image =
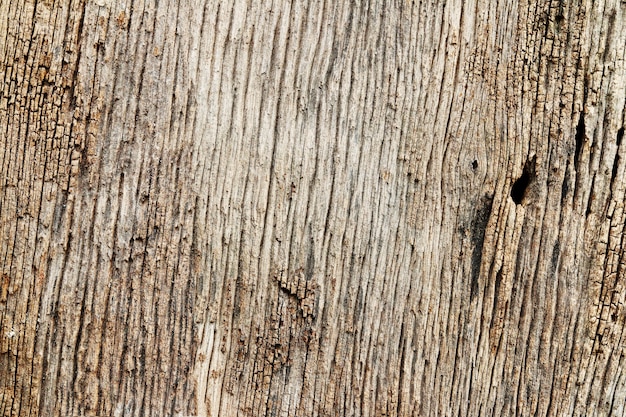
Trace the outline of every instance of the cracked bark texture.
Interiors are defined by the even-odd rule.
[[[250,0],[0,0],[0,416],[618,416],[626,414],[626,253],[625,233],[626,145],[623,141],[626,109],[626,3],[622,0],[450,0],[446,1]]]

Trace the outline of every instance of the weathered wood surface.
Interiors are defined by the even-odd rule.
[[[592,416],[626,414],[626,334],[625,186],[626,2],[617,0],[547,1],[229,1],[1,0],[0,5],[0,273],[0,416],[272,416]]]

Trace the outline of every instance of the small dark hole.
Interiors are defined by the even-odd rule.
[[[619,165],[620,157],[618,153],[617,153],[614,162],[612,169],[611,181],[613,182],[615,179],[617,175],[618,165]],[[624,128],[623,127],[618,130],[616,143],[618,148],[620,147],[622,139],[623,139],[624,132]],[[619,152],[619,148],[618,151],[616,151]]]
[[[612,168],[611,181],[615,180],[618,170],[618,165],[620,160],[620,156],[618,155],[617,154],[614,160],[614,163]]]
[[[472,167],[475,171],[478,167],[478,164],[477,160],[474,160],[472,163]]]
[[[563,201],[564,202],[569,192],[570,187],[568,175],[570,174],[568,172],[566,168],[566,174],[563,180],[561,196],[561,205],[564,205]]]
[[[576,129],[576,133],[575,138],[576,144],[574,161],[577,165],[584,140],[585,132],[585,126],[584,115],[582,112],[579,117],[579,121]]]
[[[530,175],[525,171],[522,175],[513,185],[511,191],[511,197],[517,205],[521,204],[525,194],[525,192],[530,182]]]
[[[535,167],[536,157],[534,157],[527,161],[524,167],[522,175],[515,181],[511,189],[511,197],[517,206],[522,203],[528,187],[535,174]]]

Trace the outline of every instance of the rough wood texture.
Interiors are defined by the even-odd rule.
[[[626,108],[626,2],[617,0],[319,1],[231,1],[1,0],[0,5],[0,380],[0,416],[531,416],[617,416],[626,414],[626,252],[625,233],[626,146],[623,142]]]

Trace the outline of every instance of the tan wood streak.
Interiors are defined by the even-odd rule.
[[[344,416],[623,415],[626,380],[623,370],[625,309],[624,238],[626,73],[626,6],[617,0],[569,2],[527,1],[213,1],[24,0],[0,2],[0,357],[0,409],[5,416],[193,416]]]

